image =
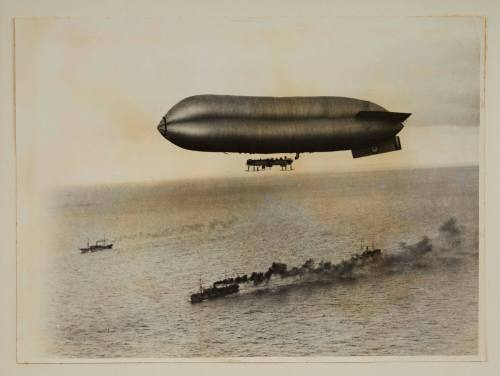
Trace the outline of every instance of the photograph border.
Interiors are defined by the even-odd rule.
[[[486,244],[485,235],[488,228],[486,222],[486,188],[487,178],[486,171],[488,166],[486,162],[487,157],[486,140],[486,134],[490,135],[499,130],[485,129],[487,73],[487,67],[493,64],[487,62],[488,57],[487,30],[487,17],[484,16],[484,43],[481,55],[482,60],[481,69],[481,93],[480,136],[479,191],[479,284],[480,291],[479,296],[479,354],[475,356],[456,357],[452,356],[438,357],[377,357],[326,357],[334,360],[324,360],[325,357],[317,358],[312,357],[294,358],[255,358],[212,358],[176,358],[142,359],[128,358],[90,360],[76,359],[68,361],[65,359],[48,363],[61,363],[82,364],[151,363],[163,362],[172,363],[239,363],[243,362],[270,363],[279,363],[283,362],[302,363],[325,362],[329,363],[356,362],[437,362],[483,362],[487,361],[486,341],[487,317],[485,310],[486,305],[486,286],[485,265],[488,254],[485,249]],[[29,364],[37,365],[37,362],[30,362]],[[18,359],[18,363],[23,363],[22,359]],[[2,30],[6,29],[4,23]],[[15,94],[15,84],[13,88]]]

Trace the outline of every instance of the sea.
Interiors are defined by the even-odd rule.
[[[50,204],[52,253],[47,281],[47,311],[43,320],[48,340],[46,356],[59,359],[289,357],[358,356],[428,356],[473,355],[478,354],[479,232],[479,170],[477,166],[360,172],[322,173],[279,172],[243,173],[241,177],[223,177],[157,182],[68,187],[55,191]],[[302,266],[309,258],[317,268],[325,263],[341,264],[367,248],[381,248],[384,262],[376,268],[358,267],[346,279],[309,271],[292,277],[273,276],[261,284],[244,283],[237,294],[192,305],[190,295],[222,278],[267,271],[273,262],[285,263],[289,268]],[[81,254],[79,248],[104,237],[114,245],[112,250]],[[418,249],[424,242],[427,247],[422,253]]]

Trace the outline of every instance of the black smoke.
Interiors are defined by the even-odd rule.
[[[317,265],[314,259],[310,258],[301,265],[288,268],[287,264],[278,262],[273,262],[269,268],[263,272],[254,271],[249,275],[238,276],[233,278],[227,278],[213,283],[213,287],[235,283],[240,284],[247,283],[251,283],[255,286],[268,282],[273,277],[285,278],[306,276],[311,275],[323,276],[334,279],[352,279],[357,268],[361,268],[372,263],[374,263],[381,259],[382,253],[380,249],[376,249],[370,250],[368,249],[361,253],[353,255],[352,257],[337,264],[327,261],[320,261]]]
[[[443,224],[440,226],[439,231],[442,233],[452,236],[457,236],[461,234],[463,230],[463,229],[458,226],[456,218],[452,217]]]
[[[456,249],[461,247],[463,243],[463,239],[464,227],[458,225],[456,218],[452,217],[439,227],[440,234],[443,239],[445,248],[449,248]]]
[[[230,284],[251,284],[255,286],[267,283],[273,278],[298,278],[307,277],[308,282],[312,280],[332,282],[339,281],[354,280],[363,276],[389,272],[403,272],[416,267],[426,267],[438,262],[439,258],[432,258],[436,248],[440,251],[444,249],[448,251],[452,250],[461,244],[464,228],[458,225],[456,218],[450,218],[439,227],[439,235],[432,239],[426,234],[420,240],[412,244],[401,242],[398,247],[390,250],[372,249],[366,248],[364,252],[357,253],[347,259],[335,264],[329,261],[321,261],[317,263],[311,258],[306,260],[302,265],[290,267],[285,263],[273,262],[266,271],[254,271],[253,273],[217,281],[213,285],[214,287]],[[434,244],[435,240],[440,244],[437,248]]]

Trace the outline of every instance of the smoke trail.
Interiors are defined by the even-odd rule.
[[[247,274],[214,282],[213,286],[218,287],[219,285],[251,283],[255,286],[268,282],[274,276],[282,278],[299,277],[315,275],[327,277],[331,279],[353,279],[356,269],[360,269],[369,264],[374,263],[380,260],[382,256],[381,249],[367,250],[360,254],[356,254],[349,259],[341,262],[337,264],[333,264],[328,261],[322,261],[316,264],[312,258],[305,261],[302,265],[293,267],[289,269],[285,263],[273,262],[266,272],[252,272],[249,277]]]
[[[447,234],[451,236],[456,236],[461,234],[463,230],[458,226],[457,227],[457,222],[456,218],[453,217],[448,220],[442,225],[439,227],[440,232]]]
[[[384,254],[385,266],[392,267],[399,265],[412,266],[422,260],[425,255],[433,251],[434,246],[432,241],[426,234],[421,240],[414,244],[408,244],[404,242],[399,242],[399,248],[394,250],[390,253]]]
[[[197,233],[208,232],[212,232],[218,230],[224,230],[235,225],[238,219],[236,216],[233,216],[226,220],[214,219],[208,222],[191,223],[182,225],[176,227],[168,226],[156,232],[141,232],[119,236],[114,238],[115,241],[134,240],[154,239],[158,238],[169,237],[169,236],[195,232]]]
[[[463,227],[458,226],[455,218],[451,218],[439,227],[439,234],[437,238],[433,239],[426,235],[414,244],[400,243],[398,248],[383,252],[379,249],[368,249],[336,264],[329,261],[321,261],[317,263],[312,259],[306,260],[302,265],[289,268],[286,263],[273,262],[269,268],[263,272],[254,271],[249,275],[244,275],[217,281],[212,285],[215,287],[228,284],[242,284],[251,283],[255,286],[267,283],[274,277],[282,278],[307,277],[308,281],[321,280],[330,282],[355,279],[363,275],[387,272],[401,272],[416,267],[423,267],[439,260],[439,258],[431,258],[427,255],[432,254],[435,247],[432,240],[444,240],[444,245],[439,246],[439,250],[450,250],[462,244]]]
[[[452,218],[447,221],[439,228],[440,234],[444,239],[445,243],[444,246],[450,248],[457,248],[461,247],[463,242],[463,238],[462,234],[463,234],[465,230],[463,226],[458,226],[456,218]]]

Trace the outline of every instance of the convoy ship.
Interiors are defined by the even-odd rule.
[[[191,295],[191,303],[199,303],[205,300],[211,299],[215,299],[221,297],[240,292],[239,291],[239,284],[235,283],[222,283],[218,282],[214,283],[212,287],[207,288],[203,288],[200,279],[200,287],[199,292]],[[217,286],[222,285],[221,288]]]
[[[112,243],[107,243],[107,239],[103,239],[101,240],[97,240],[95,244],[91,246],[87,240],[87,247],[83,248],[80,248],[81,254],[89,253],[90,252],[91,253],[108,249],[112,249],[113,245]]]

